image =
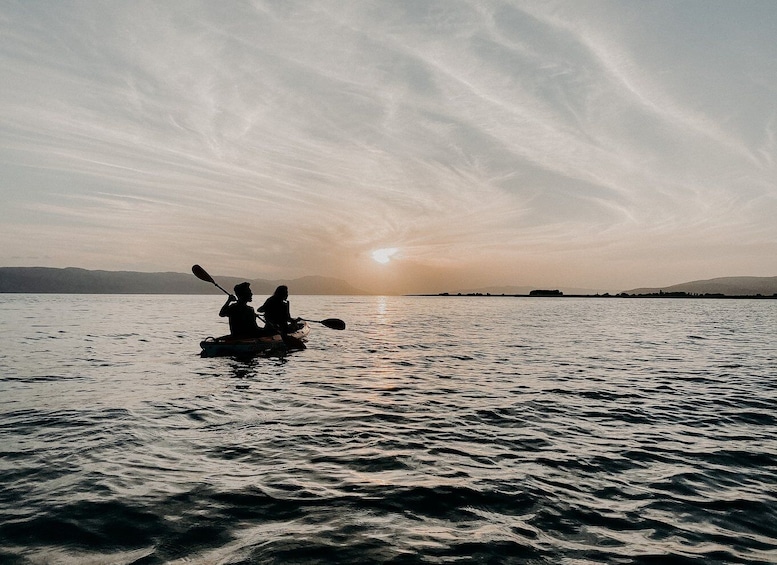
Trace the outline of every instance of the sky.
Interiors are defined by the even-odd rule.
[[[392,294],[459,291],[501,286],[617,291],[717,277],[777,275],[777,4],[771,0],[604,1],[432,0],[70,1],[3,0],[0,13],[0,266],[82,267],[87,269],[186,272],[197,262],[212,274],[276,280],[312,275],[338,277],[367,292]]]

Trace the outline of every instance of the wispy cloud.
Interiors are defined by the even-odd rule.
[[[769,3],[732,5],[724,2],[649,3],[446,1],[231,2],[232,4],[128,2],[93,4],[6,3],[0,10],[0,68],[5,78],[0,94],[0,233],[18,242],[0,263],[41,262],[104,268],[186,269],[190,263],[211,261],[209,268],[249,276],[293,276],[316,273],[358,278],[354,283],[373,284],[371,251],[396,247],[390,268],[471,270],[474,281],[490,270],[498,283],[530,283],[526,271],[548,279],[559,275],[550,258],[574,267],[577,285],[604,285],[633,249],[644,266],[625,286],[651,283],[639,278],[649,271],[671,279],[688,274],[682,264],[703,251],[710,263],[738,248],[764,250],[745,274],[773,274],[777,254],[775,148],[777,50],[767,30],[777,21],[777,9]],[[747,264],[719,261],[720,274],[740,274]]]

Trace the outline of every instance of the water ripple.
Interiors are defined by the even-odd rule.
[[[44,297],[0,297],[0,335],[9,346],[0,358],[0,562],[17,563],[480,563],[774,563],[777,552],[777,337],[777,310],[773,301],[672,301],[299,297],[293,305],[310,317],[341,316],[349,321],[348,331],[316,330],[306,352],[241,360],[198,357],[196,343],[205,335],[217,334],[214,297],[56,298],[57,309],[48,308]],[[32,326],[27,300],[62,317]],[[501,320],[501,339],[484,330],[482,320]]]

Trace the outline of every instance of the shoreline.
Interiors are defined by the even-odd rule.
[[[591,295],[585,294],[538,294],[534,295],[526,294],[502,294],[480,293],[437,293],[435,294],[409,294],[404,296],[417,297],[481,297],[486,298],[497,297],[520,298],[554,298],[558,299],[573,298],[610,299],[616,298],[625,299],[710,299],[740,300],[744,299],[767,300],[777,300],[777,295],[737,295],[670,293],[644,294],[628,294],[624,293],[614,294],[595,294]]]

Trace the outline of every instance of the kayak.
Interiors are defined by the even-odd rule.
[[[229,335],[218,337],[209,337],[199,343],[202,349],[201,355],[205,357],[224,356],[247,356],[277,350],[289,349],[288,341],[306,341],[307,337],[310,332],[310,327],[308,323],[303,321],[298,329],[293,332],[289,333],[286,342],[280,334],[269,335],[253,338],[234,338]]]

